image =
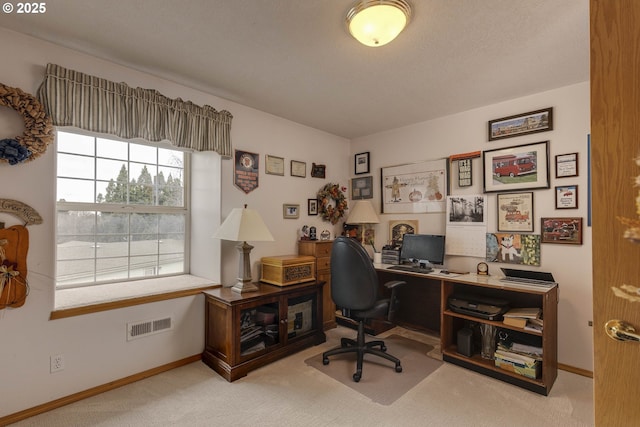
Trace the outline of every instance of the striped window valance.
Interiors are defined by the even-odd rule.
[[[175,146],[197,151],[215,151],[225,157],[231,157],[232,149],[230,136],[232,116],[229,112],[224,110],[219,112],[207,105],[202,107],[179,99],[169,99],[155,90],[129,87],[126,83],[117,83],[52,64],[47,64],[45,78],[38,90],[38,96],[55,126],[72,126],[90,131],[112,135],[125,139],[140,138],[154,142],[167,140]]]

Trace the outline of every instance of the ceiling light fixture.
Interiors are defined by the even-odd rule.
[[[351,8],[347,14],[346,20],[348,28],[352,36],[364,45],[372,47],[377,47],[385,45],[395,39],[403,30],[410,20],[411,14],[411,7],[409,3],[404,0],[360,0]]]

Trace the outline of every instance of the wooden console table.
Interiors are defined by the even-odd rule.
[[[206,299],[205,318],[205,349],[201,358],[206,364],[230,382],[247,375],[249,371],[272,362],[309,346],[320,344],[326,340],[322,325],[322,288],[325,282],[319,281],[282,287],[258,282],[259,290],[254,292],[238,293],[228,288],[220,288],[204,291]]]

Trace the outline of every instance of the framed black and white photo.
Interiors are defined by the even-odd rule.
[[[550,188],[549,167],[549,141],[535,143],[483,151],[483,167],[484,193],[546,188]]]
[[[555,178],[561,178],[578,176],[578,153],[569,153],[571,154],[555,155]]]
[[[308,215],[312,216],[317,215],[318,215],[318,199],[308,199]]]
[[[373,198],[373,185],[372,176],[363,177],[353,178],[351,181],[351,199],[354,200],[369,199]]]
[[[370,154],[369,152],[364,152],[355,155],[355,159],[354,172],[356,175],[361,174],[365,174],[370,172],[370,168],[369,164]]]

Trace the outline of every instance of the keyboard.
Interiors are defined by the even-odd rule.
[[[433,268],[429,267],[421,268],[423,267],[410,266],[398,265],[394,265],[387,268],[388,269],[408,272],[421,273],[425,274],[433,272]]]
[[[505,277],[500,279],[500,281],[511,284],[522,285],[530,285],[540,287],[544,287],[551,288],[557,284],[556,282],[542,280],[523,278],[509,277]]]

